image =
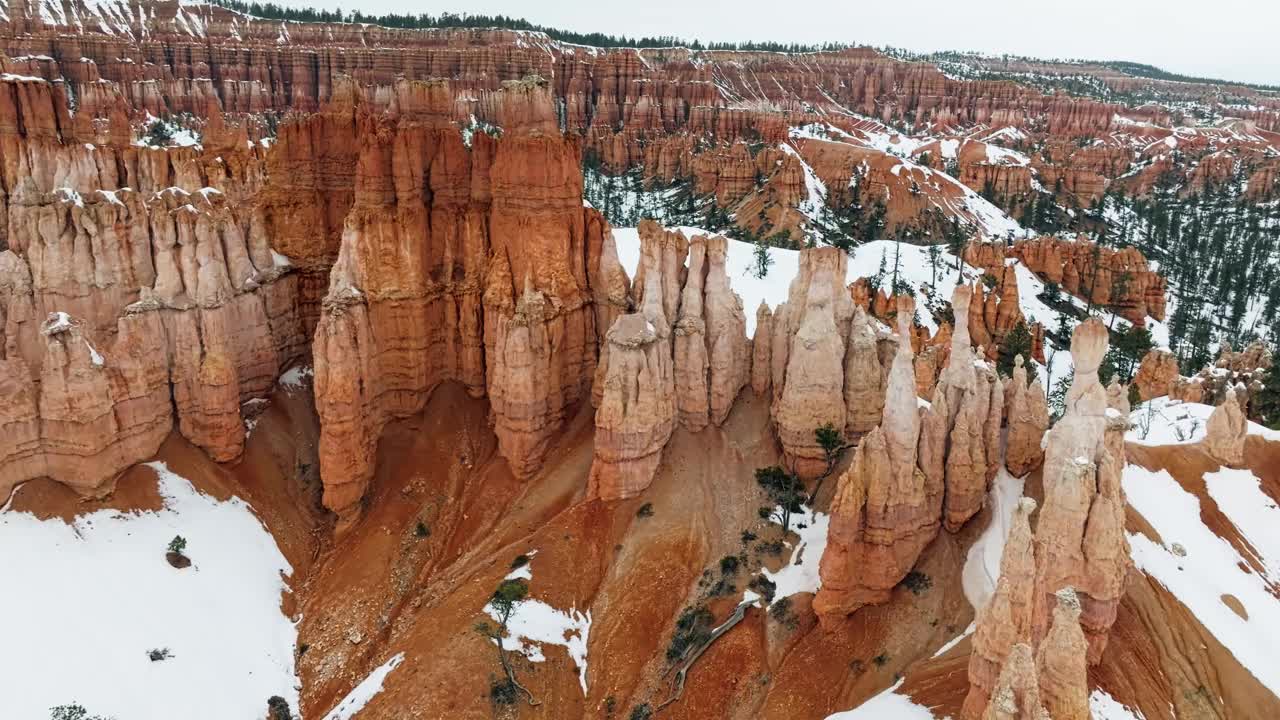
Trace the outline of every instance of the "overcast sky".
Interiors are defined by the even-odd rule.
[[[1280,63],[1276,33],[1280,25],[1280,0],[967,0],[745,0],[718,3],[707,0],[481,0],[275,0],[287,5],[375,12],[439,13],[444,11],[509,15],[564,29],[630,35],[672,35],[709,41],[766,40],[809,43],[832,41],[903,47],[918,51],[953,49],[1054,58],[1122,59],[1153,64],[1175,72],[1259,83],[1280,84]]]

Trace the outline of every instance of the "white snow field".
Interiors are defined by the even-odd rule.
[[[1135,406],[1130,415],[1131,427],[1126,434],[1126,441],[1141,445],[1155,446],[1197,443],[1205,438],[1206,424],[1215,407],[1209,405],[1171,400],[1166,397],[1159,397]],[[1274,431],[1250,420],[1247,433],[1260,436],[1269,441],[1280,441],[1280,431]]]
[[[1209,495],[1253,549],[1270,582],[1280,588],[1280,534],[1275,529],[1280,526],[1280,506],[1261,490],[1261,480],[1247,469],[1222,468],[1218,471],[1205,474],[1204,479]]]
[[[170,471],[163,462],[152,462],[164,506],[160,511],[123,512],[103,510],[79,516],[71,524],[12,510],[0,511],[0,616],[7,619],[0,648],[0,674],[8,691],[0,692],[0,717],[18,720],[46,720],[52,706],[79,704],[91,714],[121,720],[214,720],[253,719],[265,716],[268,698],[278,694],[297,710],[299,681],[294,668],[295,626],[280,610],[291,567],[249,505],[236,497],[224,502],[198,492],[188,480]],[[181,570],[169,566],[164,554],[174,535],[185,537],[192,566]],[[168,649],[170,658],[152,662],[148,651]]]
[[[1273,641],[1275,627],[1280,627],[1280,603],[1271,593],[1270,579],[1252,571],[1236,549],[1202,522],[1200,500],[1186,490],[1166,471],[1153,472],[1135,464],[1124,469],[1123,484],[1130,506],[1142,515],[1160,536],[1160,544],[1139,533],[1128,533],[1135,565],[1170,591],[1265,687],[1280,696],[1280,646]],[[1217,493],[1243,493],[1243,498],[1229,502],[1223,509],[1247,538],[1263,515],[1263,509],[1251,509],[1243,516],[1239,506],[1252,490],[1245,484],[1239,488],[1217,489]],[[1248,619],[1237,614],[1222,598],[1230,594],[1244,609]],[[1246,483],[1241,478],[1231,475],[1213,482]],[[1275,511],[1267,513],[1274,521]]]
[[[976,612],[984,606],[993,594],[999,577],[1004,548],[1015,511],[1023,494],[1024,479],[1014,477],[1002,466],[993,483],[988,496],[988,505],[991,509],[991,522],[969,549],[962,573],[962,587],[967,600]]]

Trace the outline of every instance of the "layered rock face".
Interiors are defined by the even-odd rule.
[[[804,478],[814,477],[826,468],[825,456],[814,435],[816,429],[828,423],[843,432],[848,412],[844,390],[845,370],[845,346],[853,316],[853,304],[844,286],[847,256],[835,247],[801,251],[799,272],[790,285],[787,302],[778,307],[773,318],[770,358],[773,393],[772,416],[787,466]],[[765,341],[757,328],[756,345]]]
[[[688,240],[679,231],[668,231],[650,220],[640,223],[641,257],[634,288],[639,312],[618,316],[606,335],[598,369],[595,449],[588,494],[608,501],[634,496],[648,487],[658,467],[662,452],[677,422],[694,433],[723,423],[739,393],[752,379],[753,349],[745,334],[745,316],[740,298],[731,290],[725,264],[728,239],[698,235]],[[757,334],[767,331],[768,321],[757,326]],[[765,305],[759,317],[769,317]]]
[[[131,146],[127,124],[95,124],[84,114],[69,119],[61,88],[39,80],[0,81],[0,136],[7,189],[0,256],[0,319],[4,324],[3,432],[0,436],[0,496],[27,479],[46,475],[85,494],[105,493],[117,472],[152,455],[175,422],[181,433],[220,462],[240,456],[245,438],[240,405],[266,394],[281,370],[300,356],[304,347],[297,302],[297,286],[288,260],[270,247],[262,215],[244,186],[261,175],[261,147],[220,148],[216,157],[198,148],[166,151]]]
[[[1015,243],[1010,251],[1030,269],[1046,280],[1060,285],[1064,291],[1095,305],[1106,308],[1136,324],[1143,325],[1147,316],[1161,321],[1165,320],[1167,281],[1151,269],[1146,259],[1139,250],[1130,246],[1119,250],[1102,247],[1083,239],[1072,241],[1047,237]]]
[[[412,29],[363,23],[288,22],[252,17],[223,7],[164,0],[145,0],[136,14],[80,0],[20,4],[0,18],[6,72],[52,80],[62,78],[82,108],[104,117],[120,99],[133,119],[184,115],[195,128],[215,125],[206,115],[211,103],[237,115],[315,113],[357,99],[383,110],[396,110],[396,82],[446,79],[455,92],[446,111],[456,123],[502,125],[501,83],[532,74],[549,79],[564,129],[582,137],[602,169],[612,174],[638,169],[647,181],[681,181],[733,214],[744,229],[786,231],[796,242],[815,221],[805,207],[805,163],[827,183],[835,207],[848,207],[855,173],[866,196],[883,199],[888,227],[942,227],[936,212],[982,226],[985,213],[976,211],[977,190],[990,191],[1011,211],[1025,202],[1036,182],[1084,204],[1115,187],[1145,194],[1163,173],[1178,172],[1193,189],[1221,180],[1237,163],[1250,174],[1248,197],[1261,202],[1274,196],[1276,174],[1269,141],[1257,134],[1221,131],[1214,141],[1194,148],[1181,136],[1177,163],[1167,153],[1141,166],[1134,147],[1171,136],[1171,115],[1152,102],[1137,107],[1051,93],[1028,83],[953,78],[930,64],[899,60],[865,47],[804,54],[801,58],[767,52],[708,51],[683,48],[594,48],[589,52],[539,33],[488,28]],[[301,153],[282,161],[305,171],[296,178],[300,195],[280,198],[281,219],[312,219],[332,263],[354,183],[331,170],[331,163],[353,163],[357,154],[350,114],[345,127],[329,126],[350,142],[317,143],[310,158]],[[1231,87],[1230,106],[1219,107],[1243,126],[1274,129],[1280,121],[1280,101],[1254,89]],[[884,150],[882,139],[903,126],[947,139],[923,144],[909,164]],[[318,266],[302,270],[304,319],[312,330],[327,284]],[[1072,67],[1123,93],[1150,82],[1103,67]],[[1039,149],[1028,157],[995,144],[1000,131],[979,141],[966,129],[977,124],[1010,131],[1018,147],[1027,139]],[[1203,102],[1223,94],[1217,85],[1160,83],[1161,94]],[[280,226],[285,247],[317,241],[287,222]],[[272,133],[271,121],[245,123],[245,138],[256,140]],[[951,142],[955,180],[935,169]],[[825,130],[791,137],[790,128],[813,123]],[[1080,136],[1097,141],[1080,148]]]
[[[924,430],[920,439],[922,469],[935,485],[942,479],[945,485],[943,517],[945,527],[953,533],[981,509],[986,497],[988,485],[1000,468],[1000,432],[1003,416],[1004,390],[994,371],[984,363],[979,366],[971,348],[969,328],[971,289],[962,283],[953,292],[952,305],[957,321],[951,340],[950,358],[935,388],[931,405],[924,413]]]
[[[940,478],[933,482],[917,465],[917,446],[920,441],[920,417],[916,399],[911,348],[907,339],[914,308],[903,298],[898,313],[899,343],[888,375],[882,423],[861,439],[849,468],[841,477],[832,503],[828,544],[820,563],[822,586],[814,600],[814,609],[825,626],[865,605],[887,601],[894,586],[910,571],[924,547],[936,536],[941,522],[942,487]]]
[[[1180,377],[1177,359],[1170,351],[1160,348],[1152,348],[1142,359],[1133,381],[1138,388],[1139,397],[1143,402],[1156,397],[1168,395],[1174,383]]]
[[[316,401],[322,427],[320,453],[326,506],[338,514],[342,525],[353,519],[370,476],[379,431],[389,419],[417,412],[438,383],[456,379],[477,396],[488,393],[500,450],[518,478],[535,473],[568,408],[587,397],[595,368],[597,338],[587,250],[604,242],[587,234],[604,230],[592,209],[582,207],[577,148],[555,130],[554,105],[546,85],[534,81],[509,84],[502,92],[505,133],[501,140],[476,132],[469,147],[443,107],[450,95],[436,83],[401,83],[396,86],[396,113],[357,112],[362,141],[354,203],[348,215],[315,335]]]
[[[1079,325],[1073,335],[1071,348],[1075,372],[1066,400],[1066,413],[1048,433],[1043,473],[1045,496],[1036,531],[1036,597],[1034,631],[1037,641],[1048,633],[1058,590],[1072,586],[1079,596],[1082,624],[1088,640],[1088,659],[1091,664],[1099,661],[1127,581],[1131,560],[1124,528],[1125,502],[1120,482],[1125,461],[1123,436],[1129,422],[1123,413],[1107,414],[1108,398],[1096,375],[1107,346],[1107,330],[1101,322],[1093,319]]]

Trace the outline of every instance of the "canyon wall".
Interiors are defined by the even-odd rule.
[[[418,412],[435,386],[448,379],[460,382],[475,396],[488,394],[500,450],[518,478],[535,473],[570,407],[588,397],[595,370],[597,342],[588,250],[601,248],[603,227],[594,211],[582,205],[578,147],[556,129],[552,95],[544,82],[510,82],[501,92],[502,138],[479,132],[466,139],[450,118],[448,85],[402,81],[395,86],[394,112],[356,107],[360,151],[355,170],[354,201],[344,220],[340,244],[315,332],[316,401],[322,428],[320,457],[326,504],[345,523],[354,518],[372,472],[377,440],[386,421]]]
[[[68,116],[62,87],[38,79],[0,79],[0,152],[5,190],[0,251],[0,318],[3,322],[3,430],[0,446],[0,497],[28,478],[49,476],[88,496],[108,492],[115,474],[152,454],[173,426],[217,461],[236,460],[244,448],[241,404],[265,395],[281,371],[306,351],[290,261],[272,248],[260,209],[246,198],[260,177],[264,148],[250,144],[218,150],[155,150],[132,145],[126,123],[96,124]]]

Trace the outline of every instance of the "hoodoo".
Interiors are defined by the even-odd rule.
[[[629,38],[589,11],[575,31],[543,27],[546,17],[388,14],[225,0],[20,0],[0,12],[0,616],[6,619],[0,651],[0,718],[161,720],[173,706],[192,719],[386,718],[1086,720],[1280,718],[1276,542],[1280,373],[1272,364],[1280,312],[1275,259],[1280,256],[1280,101],[1273,86],[1192,78],[1133,62],[990,57],[979,52],[911,54],[835,42],[809,48],[779,35],[751,43],[693,43],[707,28],[671,26],[658,40]],[[1230,42],[1253,43],[1276,13],[1257,2]],[[1207,51],[1214,39],[1173,34],[1160,40]]]

